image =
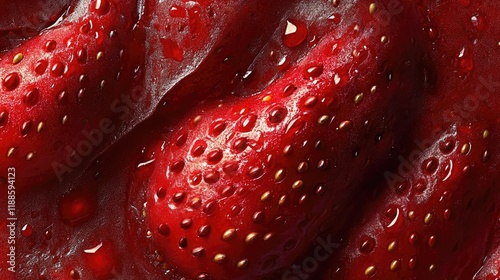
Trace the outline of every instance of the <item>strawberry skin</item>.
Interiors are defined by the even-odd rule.
[[[497,181],[499,166],[497,129],[486,122],[478,120],[469,125],[454,125],[446,132],[409,167],[401,168],[406,174],[388,173],[390,188],[367,207],[365,214],[351,232],[345,248],[339,253],[340,257],[333,261],[323,279],[471,279],[481,264],[498,209],[499,190]]]
[[[473,280],[496,280],[500,279],[500,217],[497,217],[497,223],[495,229],[495,235],[490,249],[487,256],[486,261],[478,273],[474,276]]]
[[[398,142],[399,134],[407,125],[406,112],[413,110],[423,75],[420,62],[420,49],[414,40],[419,28],[402,19],[412,15],[404,13],[394,17],[397,22],[378,30],[367,26],[373,18],[369,11],[370,1],[360,1],[345,5],[343,32],[338,38],[329,33],[303,61],[266,89],[253,97],[227,99],[223,102],[207,102],[181,118],[168,138],[156,141],[153,173],[147,182],[131,182],[147,186],[145,213],[147,221],[141,230],[153,238],[146,239],[146,248],[152,240],[164,269],[173,270],[186,277],[200,279],[252,279],[268,277],[290,265],[297,255],[305,251],[327,220],[343,213],[343,206],[356,191],[361,176],[388,158],[391,148]],[[385,1],[376,1],[376,5],[383,6]]]
[[[108,135],[116,130],[121,119],[130,118],[118,105],[123,104],[122,97],[132,103],[129,96],[139,63],[140,49],[131,46],[136,5],[135,1],[92,0],[94,1],[80,1],[74,8],[75,12],[59,25],[42,33],[21,45],[3,54],[0,63],[0,167],[3,171],[10,166],[16,167],[19,189],[25,189],[30,185],[56,176],[60,181],[69,173],[82,164],[83,160],[101,151]]]
[[[4,51],[20,44],[24,39],[32,37],[38,34],[40,30],[48,27],[64,16],[73,0],[55,0],[51,1],[29,0],[18,1],[0,0],[0,7],[2,7],[0,14],[0,52]]]

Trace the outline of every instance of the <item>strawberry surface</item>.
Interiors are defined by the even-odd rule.
[[[471,279],[475,272],[479,267],[491,234],[491,230],[496,221],[497,205],[499,193],[497,178],[499,159],[496,155],[497,132],[488,130],[489,124],[477,121],[472,125],[457,125],[450,128],[428,149],[422,152],[417,160],[407,167],[400,165],[397,173],[388,172],[387,177],[391,187],[377,199],[372,206],[368,206],[364,217],[350,234],[351,238],[347,243],[347,247],[340,254],[339,265],[331,265],[329,274],[323,279],[359,279],[365,277],[376,279]],[[491,176],[483,176],[485,171]]]
[[[494,0],[427,1],[361,0],[299,0],[283,1],[247,0],[153,0],[131,1],[112,0],[0,1],[0,184],[0,208],[12,211],[0,211],[0,279],[340,279],[498,279],[499,156],[498,107],[500,13]],[[103,130],[102,121],[114,128]]]
[[[140,64],[140,47],[132,45],[134,33],[132,30],[134,22],[137,18],[136,1],[81,1],[74,9],[79,13],[85,13],[81,18],[74,19],[70,16],[61,24],[10,50],[2,55],[0,71],[1,82],[0,109],[0,153],[2,157],[0,168],[6,170],[10,165],[18,168],[17,175],[19,190],[36,187],[37,183],[56,177],[60,180],[80,166],[83,160],[90,157],[102,148],[110,133],[113,133],[121,119],[130,119],[131,115],[122,112],[117,104],[123,98],[127,100],[141,98],[132,89],[132,80],[140,78],[135,71]]]
[[[160,138],[155,148],[154,169],[147,186],[145,212],[147,224],[141,226],[143,238],[150,235],[166,266],[192,278],[201,279],[242,279],[267,277],[289,265],[297,255],[306,249],[321,227],[328,226],[328,220],[344,213],[344,205],[355,192],[361,176],[386,159],[392,148],[399,140],[396,132],[404,130],[410,120],[405,112],[414,109],[423,75],[420,48],[415,42],[418,29],[412,24],[395,24],[381,30],[375,30],[366,25],[370,16],[367,2],[361,1],[353,5],[347,5],[345,11],[344,33],[326,35],[302,62],[262,92],[252,97],[227,99],[221,102],[207,102],[181,118],[166,140]],[[360,13],[356,8],[366,6]]]

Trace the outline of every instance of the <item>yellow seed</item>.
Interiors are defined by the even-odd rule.
[[[150,237],[153,235],[152,231],[148,230],[146,234],[149,238]]]
[[[243,259],[239,261],[238,261],[236,266],[237,266],[238,269],[242,269],[246,268],[248,264],[248,260],[247,259]]]
[[[354,101],[356,105],[360,104],[362,102],[364,95],[363,93],[359,93],[361,94],[357,94],[355,97]]]
[[[37,132],[39,133],[43,130],[44,126],[44,123],[42,122],[40,122],[37,127]]]
[[[397,241],[394,241],[390,243],[387,248],[389,252],[392,252],[396,250],[397,246]]]
[[[370,14],[372,14],[376,11],[376,7],[377,8],[375,3],[371,3],[369,6],[369,10]]]
[[[61,122],[63,126],[64,125],[66,124],[68,120],[68,116],[66,114],[65,117],[64,115]]]
[[[265,96],[262,100],[262,102],[267,102],[271,100],[273,98],[269,95]]]
[[[12,157],[16,150],[16,148],[12,147],[8,150],[7,155],[7,157],[10,157],[8,158]]]
[[[327,124],[330,117],[328,115],[324,115],[320,117],[319,117],[317,121],[317,124],[321,126],[322,125],[323,125]]]
[[[370,266],[366,268],[365,273],[364,271],[365,276],[370,277],[374,275],[376,271],[376,267],[374,266]]]
[[[274,181],[279,181],[283,180],[286,174],[286,171],[283,169],[278,169],[280,170],[276,171],[274,179],[276,180]]]
[[[303,186],[303,182],[302,180],[299,180],[295,181],[292,185],[292,189],[297,190],[295,189],[299,189]]]
[[[384,44],[388,42],[388,37],[384,35],[380,38],[381,43],[385,43]]]
[[[299,164],[297,168],[297,170],[299,173],[303,173],[307,171],[308,169],[308,163],[306,162],[303,162],[299,163]]]
[[[232,228],[227,230],[223,233],[222,238],[225,241],[227,241],[231,240],[235,237],[236,233],[236,229]]]
[[[485,139],[489,137],[490,132],[488,130],[484,130],[482,135],[483,139]]]
[[[425,217],[424,218],[424,224],[428,225],[429,224],[432,222],[433,218],[433,214],[431,213],[427,213]]]
[[[413,211],[409,211],[408,216],[409,219],[412,220],[415,218],[415,212]]]
[[[377,89],[377,86],[375,85],[371,87],[370,92],[372,94],[376,93]]]
[[[253,243],[256,239],[258,235],[258,233],[254,232],[250,233],[245,237],[245,243],[249,244]]]
[[[471,148],[469,143],[467,143],[463,145],[461,149],[461,153],[464,155],[468,154],[469,153]]]
[[[13,63],[14,65],[19,63],[23,60],[24,56],[23,53],[17,53],[14,57],[12,61],[12,65]]]
[[[390,265],[390,270],[393,271],[397,271],[400,267],[400,261],[398,260],[393,260]]]
[[[96,56],[96,60],[98,61],[102,59],[104,56],[104,52],[103,51],[99,51]]]
[[[193,119],[193,124],[195,125],[199,123],[201,121],[202,117],[199,115],[197,116]]]
[[[213,261],[216,263],[221,264],[223,264],[226,260],[227,258],[225,254],[216,254],[214,257]]]
[[[347,120],[348,121],[344,121],[339,125],[338,129],[341,130],[347,130],[351,128],[352,126],[352,122]]]
[[[263,202],[267,201],[271,198],[271,194],[270,191],[269,191],[265,192],[265,193],[261,195],[261,201]]]
[[[278,205],[281,206],[285,205],[286,201],[286,196],[284,195],[282,196],[281,196],[278,202]]]
[[[265,241],[269,241],[273,236],[273,233],[269,233],[267,234],[263,237],[264,242]]]
[[[431,264],[428,269],[429,272],[431,272],[435,269],[435,265],[433,264]]]
[[[34,152],[31,152],[26,155],[26,160],[28,161],[32,160],[32,159],[34,156]]]

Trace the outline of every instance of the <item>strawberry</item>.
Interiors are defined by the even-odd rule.
[[[362,219],[352,231],[346,245],[322,279],[470,279],[479,267],[495,220],[495,214],[498,209],[499,190],[497,181],[499,162],[496,145],[498,141],[496,128],[484,122],[477,121],[470,125],[454,125],[440,137],[431,147],[420,154],[419,159],[406,167],[400,166],[399,173],[388,173],[390,188],[368,206]]]
[[[0,162],[0,169],[5,170],[9,167],[16,167],[19,190],[27,189],[32,184],[57,176],[59,180],[79,166],[85,158],[89,158],[103,149],[110,133],[117,131],[120,120],[131,118],[131,113],[127,114],[120,107],[126,100],[134,106],[130,96],[132,85],[142,53],[139,46],[132,44],[134,33],[132,29],[136,16],[136,1],[92,0],[94,1],[81,1],[74,7],[75,13],[68,15],[67,19],[57,26],[44,32],[1,56],[0,79],[0,154],[2,158]],[[138,101],[138,94],[134,91],[133,100]]]
[[[146,221],[130,231],[150,236],[142,246],[148,248],[152,245],[159,254],[158,259],[168,271],[174,271],[185,277],[200,279],[253,279],[267,277],[291,264],[296,255],[306,250],[321,227],[335,215],[342,215],[344,206],[355,193],[361,176],[387,159],[392,147],[399,142],[399,133],[407,127],[407,112],[414,109],[424,72],[420,64],[421,50],[415,42],[418,27],[405,20],[413,14],[403,12],[393,17],[394,24],[376,28],[370,25],[374,19],[370,13],[377,7],[384,7],[385,1],[359,1],[339,8],[344,19],[342,33],[337,37],[330,33],[295,67],[283,77],[255,96],[244,98],[227,98],[221,102],[208,101],[183,116],[166,139],[160,137],[153,143],[155,156],[149,181],[132,174],[132,184],[146,187],[144,210]],[[130,195],[133,201],[141,194],[131,190]],[[140,203],[132,205],[132,210],[143,207]]]

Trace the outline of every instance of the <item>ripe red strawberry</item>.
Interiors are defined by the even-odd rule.
[[[398,168],[400,173],[389,173],[390,188],[368,206],[362,219],[352,231],[346,245],[323,278],[330,279],[470,279],[480,266],[495,221],[500,190],[497,182],[499,166],[497,127],[479,120],[468,125],[454,125],[437,140],[429,149],[422,151],[418,159],[407,167]]]
[[[0,80],[0,169],[5,171],[9,167],[17,167],[18,189],[24,189],[29,185],[47,178],[57,177],[61,179],[80,165],[85,158],[89,158],[103,149],[110,134],[119,131],[118,126],[121,120],[130,119],[132,113],[126,114],[122,105],[133,107],[133,100],[140,98],[132,88],[133,80],[141,73],[136,73],[143,53],[138,45],[133,45],[133,25],[136,20],[136,1],[103,0],[79,1],[74,8],[75,12],[59,25],[46,31],[17,47],[1,55]],[[135,95],[131,97],[132,90]]]
[[[134,230],[153,237],[145,242],[147,248],[152,240],[164,269],[176,271],[182,276],[199,279],[253,279],[267,277],[291,264],[296,255],[306,250],[322,226],[333,217],[342,214],[344,206],[355,193],[361,177],[387,159],[392,147],[399,142],[399,134],[407,125],[406,111],[412,111],[422,82],[423,70],[420,63],[421,50],[415,42],[419,28],[405,19],[413,15],[403,12],[393,16],[394,23],[386,26],[369,26],[375,18],[369,13],[378,7],[384,7],[385,1],[360,1],[339,8],[344,19],[342,32],[337,39],[334,32],[325,37],[300,64],[262,92],[252,97],[227,99],[222,102],[207,102],[181,118],[166,140],[160,138],[155,144],[154,169],[149,181],[132,182],[147,187],[145,210],[146,224]],[[131,192],[132,199],[141,194]]]

